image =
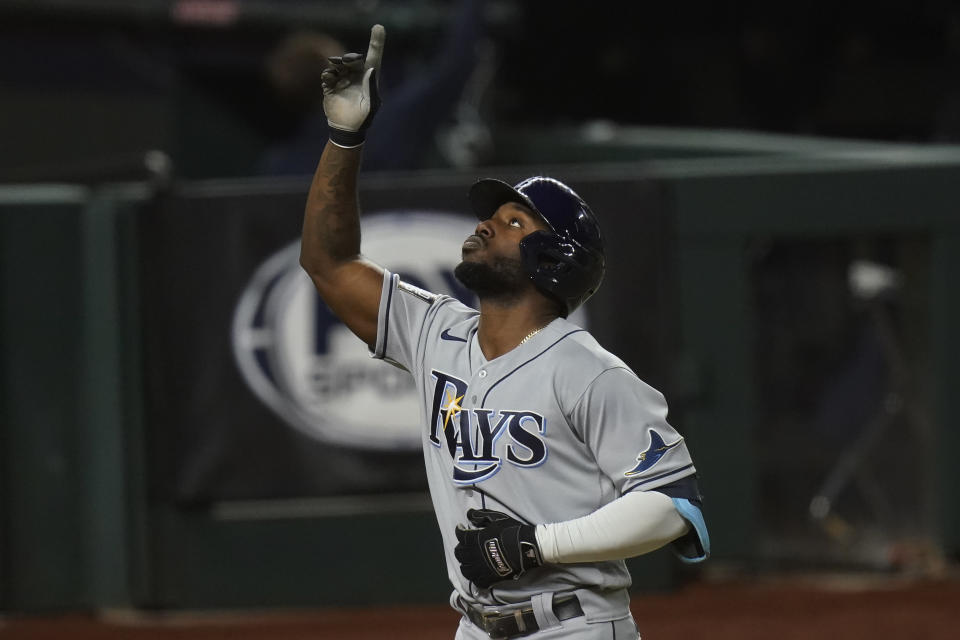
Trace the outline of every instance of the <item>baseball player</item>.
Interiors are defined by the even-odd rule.
[[[334,59],[324,75],[325,110],[332,130],[309,191],[303,230],[301,262],[330,308],[378,357],[411,372],[420,395],[423,451],[431,495],[443,541],[448,575],[453,587],[450,604],[463,614],[456,638],[637,638],[637,630],[629,609],[630,577],[623,560],[670,544],[689,562],[707,558],[709,546],[693,464],[683,438],[667,423],[665,398],[566,317],[596,291],[604,274],[604,245],[595,215],[573,190],[553,178],[533,177],[514,186],[492,179],[479,180],[468,193],[479,223],[462,244],[462,261],[454,274],[479,296],[479,312],[450,297],[421,290],[361,256],[356,184],[365,132],[378,107],[377,77],[385,40],[384,28],[373,27],[367,55],[349,54]]]

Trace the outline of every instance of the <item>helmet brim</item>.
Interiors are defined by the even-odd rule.
[[[548,221],[529,198],[507,183],[497,179],[487,178],[479,180],[473,184],[468,192],[468,196],[475,214],[479,220],[486,220],[492,217],[502,205],[513,202],[520,204],[534,212],[552,228]]]

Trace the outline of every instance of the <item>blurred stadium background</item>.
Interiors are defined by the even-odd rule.
[[[953,403],[960,382],[960,82],[960,8],[942,0],[885,8],[872,3],[610,3],[602,8],[538,0],[1,0],[0,19],[0,637],[452,637],[456,618],[445,605],[448,587],[423,476],[407,380],[368,361],[305,283],[295,258],[303,201],[325,134],[316,106],[314,61],[332,46],[362,51],[374,21],[388,28],[383,99],[361,185],[366,252],[429,287],[459,295],[445,247],[470,227],[465,191],[479,175],[513,179],[540,172],[561,176],[589,200],[608,231],[609,277],[580,320],[670,400],[672,420],[688,439],[702,477],[715,556],[696,571],[680,567],[665,550],[633,560],[635,612],[645,637],[917,637],[953,637],[960,598],[960,426]]]

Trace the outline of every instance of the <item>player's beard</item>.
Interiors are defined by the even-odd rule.
[[[463,285],[475,293],[481,301],[494,302],[506,304],[518,299],[529,281],[520,260],[503,257],[496,257],[490,263],[462,261],[455,269],[454,275]]]

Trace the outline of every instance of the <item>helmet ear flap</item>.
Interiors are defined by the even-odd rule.
[[[604,269],[602,256],[573,240],[555,232],[542,230],[531,233],[520,241],[520,245],[524,269],[536,288],[549,297],[560,303],[564,318],[593,294],[602,278]]]

